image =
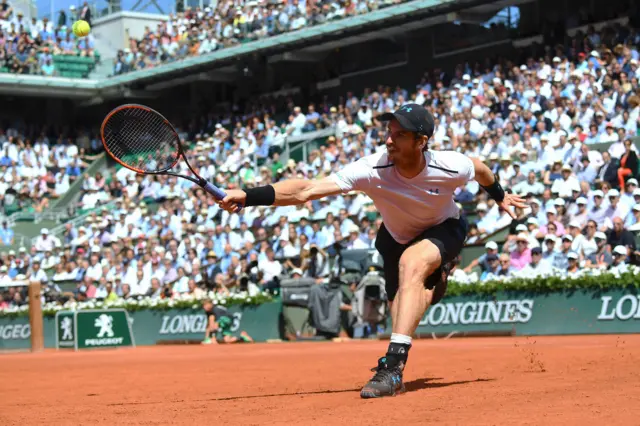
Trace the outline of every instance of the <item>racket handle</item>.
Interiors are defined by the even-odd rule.
[[[207,181],[202,187],[205,190],[212,195],[218,200],[222,200],[226,195],[226,193]]]
[[[222,200],[226,195],[226,193],[211,183],[207,181],[206,182],[202,187],[203,189],[212,195],[218,200]],[[243,207],[242,205],[238,205],[236,211],[236,213],[240,211]]]

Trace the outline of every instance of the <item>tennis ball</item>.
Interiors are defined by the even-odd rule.
[[[90,26],[87,22],[83,20],[79,20],[74,23],[72,27],[73,33],[78,37],[85,37],[89,34],[90,30]]]

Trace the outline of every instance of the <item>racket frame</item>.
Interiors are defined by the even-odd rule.
[[[192,181],[219,200],[223,199],[226,195],[226,193],[195,172],[187,158],[178,134],[173,125],[161,114],[152,108],[138,104],[123,104],[109,112],[103,121],[100,130],[101,141],[105,150],[109,156],[122,166],[139,174],[150,175],[168,175],[183,178]],[[111,152],[105,140],[104,131],[106,125],[112,116],[118,112],[125,109],[131,109],[138,108],[159,116],[167,127],[171,130],[175,137],[176,145],[178,154],[175,160],[171,165],[164,169],[156,171],[145,171],[134,167],[121,160]],[[180,160],[182,158],[191,172],[192,172],[195,178],[188,176],[171,172],[169,170],[176,166]]]

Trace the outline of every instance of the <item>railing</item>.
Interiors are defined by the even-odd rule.
[[[273,145],[284,148],[281,154],[282,161],[286,161],[291,157],[292,153],[302,150],[302,157],[305,161],[308,157],[309,151],[308,147],[310,143],[318,139],[326,138],[330,136],[337,136],[337,130],[336,126],[331,126],[333,127],[310,132],[297,136],[288,136],[277,142]],[[302,142],[304,142],[292,148],[291,144]]]
[[[66,209],[80,194],[84,174],[88,174],[90,176],[94,176],[100,169],[104,168],[107,163],[107,161],[104,153],[100,153],[83,172],[81,176],[73,182],[65,194],[57,200],[53,206],[56,209]]]
[[[95,210],[104,208],[109,209],[113,208],[117,200],[113,200],[106,203],[95,207],[96,208],[77,216],[70,220],[62,224],[50,229],[50,234],[59,237],[64,231],[67,223],[71,223],[74,227],[83,223]],[[39,237],[31,238],[31,245],[34,245],[36,240]]]
[[[42,213],[27,212],[21,211],[2,218],[4,220],[6,220],[9,226],[14,226],[16,222],[21,221],[32,221],[37,224],[43,220],[52,220],[58,222],[58,223],[69,218],[70,216],[68,212],[64,209],[50,209]]]

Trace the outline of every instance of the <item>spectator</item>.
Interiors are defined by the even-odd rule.
[[[489,267],[481,273],[480,280],[483,281],[488,281],[496,279],[499,275],[500,267],[499,259],[497,255],[493,254],[486,255],[486,261]]]
[[[621,245],[619,245],[614,248],[613,253],[613,261],[609,268],[611,272],[623,273],[628,272],[628,266],[627,262],[628,254],[628,248]]]
[[[519,276],[529,278],[533,278],[552,274],[552,270],[550,266],[547,261],[542,258],[542,249],[538,247],[531,250],[530,255],[529,262],[523,266],[517,274]]]
[[[624,224],[623,220],[619,217],[614,217],[612,223],[613,221],[613,227],[607,234],[607,243],[612,247],[622,246],[623,247],[628,247],[635,251],[636,248],[635,239],[633,234],[629,231],[624,228]]]
[[[638,167],[639,167],[637,154],[636,154],[635,150],[632,150],[632,143],[631,139],[626,139],[624,142],[624,152],[620,159],[620,165],[617,171],[619,187],[622,189],[626,188],[625,181],[627,177],[631,176],[632,178],[636,176],[638,172]]]
[[[3,221],[2,226],[2,228],[0,228],[0,241],[3,245],[8,246],[13,244],[14,242],[14,231],[8,227],[8,223],[5,221]]]
[[[520,233],[522,234],[518,234],[516,238],[517,246],[515,250],[511,252],[511,265],[514,270],[518,271],[522,269],[531,262],[531,250],[528,246],[528,241],[529,239],[527,235]]]

